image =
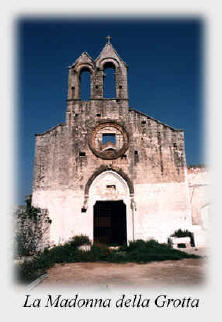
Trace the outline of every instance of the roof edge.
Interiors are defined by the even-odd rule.
[[[69,69],[73,68],[78,62],[78,60],[79,60],[81,56],[85,55],[94,63],[95,63],[94,59],[88,54],[89,53],[85,51],[81,53],[81,54],[74,62],[71,66],[68,66]]]
[[[150,116],[149,116],[146,114],[133,108],[129,108],[129,111],[133,111],[144,116],[145,116],[150,119],[155,121],[160,124],[165,126],[175,131],[181,132],[185,132],[184,131],[183,129],[176,129],[171,126],[168,125]]]
[[[60,126],[66,126],[66,124],[65,123],[61,123],[57,125],[42,133],[36,133],[35,136],[42,136],[48,133],[49,133],[55,129]]]

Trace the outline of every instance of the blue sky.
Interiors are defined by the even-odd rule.
[[[65,121],[67,90],[68,67],[86,50],[93,59],[97,57],[105,44],[107,34],[111,35],[111,41],[120,56],[128,65],[128,80],[129,102],[130,107],[134,108],[173,127],[184,130],[187,164],[195,165],[204,163],[203,146],[204,131],[202,122],[203,112],[203,99],[202,95],[203,77],[203,52],[202,48],[203,28],[203,21],[197,18],[169,19],[148,18],[134,19],[102,19],[78,18],[74,17],[67,19],[63,18],[51,19],[21,18],[16,22],[18,70],[17,89],[19,98],[18,105],[18,142],[19,146],[18,165],[18,195],[16,203],[20,204],[24,203],[25,195],[30,194],[32,190],[35,134],[43,132],[56,125]]]

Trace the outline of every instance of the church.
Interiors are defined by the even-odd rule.
[[[32,201],[33,206],[48,210],[51,221],[49,237],[50,244],[60,244],[77,235],[83,234],[88,236],[92,242],[104,243],[110,245],[121,245],[127,242],[139,239],[154,239],[160,242],[167,242],[169,236],[179,229],[193,231],[192,207],[190,199],[190,194],[184,144],[184,132],[180,129],[176,129],[129,106],[127,82],[127,65],[118,54],[114,48],[108,35],[105,46],[95,60],[86,52],[82,53],[78,59],[69,67],[68,80],[68,92],[65,124],[59,124],[43,133],[36,135],[33,190]],[[104,83],[107,68],[112,68],[115,76],[115,97],[111,98],[104,97]],[[90,100],[81,100],[81,74],[87,70],[90,74]],[[196,226],[201,226],[197,219]]]

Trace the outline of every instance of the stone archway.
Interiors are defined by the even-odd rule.
[[[127,184],[129,191],[130,195],[133,196],[134,194],[134,189],[132,181],[130,179],[121,169],[117,170],[113,168],[108,167],[110,166],[101,165],[100,167],[96,169],[96,170],[91,176],[88,180],[86,184],[84,194],[86,199],[88,197],[90,186],[91,186],[93,181],[100,175],[105,173],[106,172],[112,172],[112,173],[117,175]]]
[[[93,241],[103,242],[109,244],[122,244],[130,240],[133,240],[133,210],[131,206],[132,196],[127,182],[121,175],[116,172],[111,170],[107,170],[99,174],[92,180],[88,190],[88,210],[91,220],[91,237]]]

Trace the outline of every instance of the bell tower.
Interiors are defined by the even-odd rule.
[[[96,97],[100,98],[104,98],[103,92],[104,86],[105,70],[108,66],[113,68],[115,72],[115,84],[116,94],[115,99],[120,100],[128,100],[127,77],[127,66],[125,62],[121,59],[112,45],[110,41],[111,37],[107,35],[107,41],[105,45],[100,54],[95,61],[96,67],[96,71],[98,71],[98,75],[96,81],[99,85],[98,87],[99,91]]]
[[[101,101],[108,103],[108,101],[112,101],[112,105],[116,103],[118,106],[128,107],[128,97],[127,74],[127,66],[125,62],[121,59],[111,43],[111,36],[106,37],[107,40],[105,45],[98,57],[94,61],[92,58],[87,52],[83,52],[75,62],[69,67],[68,84],[67,107],[67,112],[72,114],[73,108],[71,108],[77,104],[84,105],[84,101],[81,100],[81,76],[82,72],[87,71],[90,73],[90,95],[89,104],[94,106],[98,103],[101,107]],[[115,97],[109,98],[104,98],[104,83],[106,75],[105,70],[110,67],[113,68],[114,73],[115,87]]]

